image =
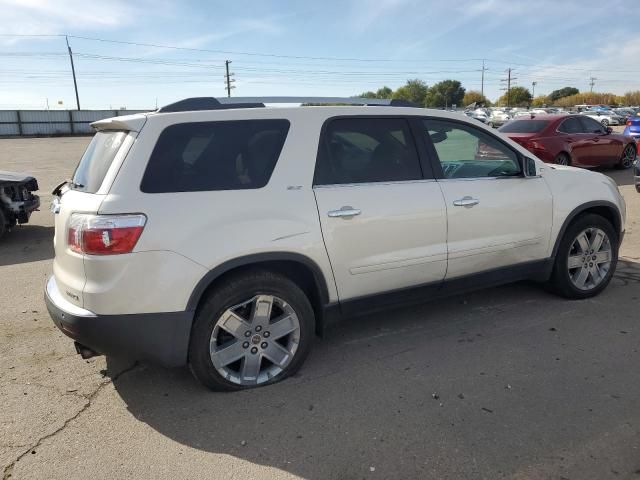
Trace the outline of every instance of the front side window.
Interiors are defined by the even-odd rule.
[[[162,132],[149,160],[141,185],[141,190],[146,193],[185,192],[252,189],[264,187],[269,181],[285,141],[289,127],[288,120],[268,120],[219,121],[176,124],[168,127]]]
[[[472,126],[457,122],[444,120],[426,119],[424,123],[427,134],[436,151],[442,170],[445,179],[518,176],[522,173],[516,153],[504,144],[492,136]]]
[[[419,180],[423,177],[415,144],[407,120],[391,118],[342,118],[331,120],[326,127],[320,145],[314,180],[315,185],[355,184],[363,183]]]
[[[604,127],[597,121],[593,119],[588,117],[580,118],[583,127],[583,133],[591,133],[600,134],[605,132]]]

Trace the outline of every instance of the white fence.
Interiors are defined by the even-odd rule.
[[[93,133],[89,123],[102,119],[142,112],[147,110],[0,110],[0,137],[9,136],[68,135]]]

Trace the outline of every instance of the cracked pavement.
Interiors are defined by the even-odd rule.
[[[215,394],[202,389],[185,369],[165,369],[115,358],[80,359],[70,342],[50,321],[41,295],[45,279],[51,272],[53,220],[46,208],[52,187],[71,172],[89,138],[0,140],[0,163],[3,169],[32,172],[40,181],[43,211],[34,213],[31,224],[16,229],[0,243],[0,462],[3,479],[148,478],[259,478],[354,479],[371,478],[498,479],[640,479],[640,352],[640,195],[633,189],[631,172],[603,171],[617,180],[628,202],[627,232],[616,277],[602,296],[574,303],[552,296],[533,284],[521,283],[429,303],[421,306],[353,319],[318,340],[304,368],[293,378],[272,387],[232,394]]]

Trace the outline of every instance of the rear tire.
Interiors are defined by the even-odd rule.
[[[559,154],[558,154],[554,160],[554,163],[561,165],[569,166],[571,164],[571,160],[568,154],[563,152]]]
[[[624,148],[622,155],[618,164],[616,164],[617,168],[622,169],[628,169],[632,167],[636,156],[636,150],[633,145],[629,144]]]
[[[602,119],[601,122],[600,122],[603,127],[607,128],[609,125],[609,121],[606,119]]]
[[[266,270],[256,270],[232,276],[217,288],[211,291],[198,309],[192,330],[189,349],[189,366],[195,377],[209,389],[217,391],[233,391],[271,384],[286,378],[299,369],[309,352],[315,332],[315,321],[313,309],[306,295],[293,281],[282,275]]]
[[[609,283],[615,271],[618,258],[619,241],[618,236],[610,222],[601,216],[594,214],[586,214],[579,217],[570,224],[561,240],[555,259],[553,271],[548,284],[550,290],[557,294],[570,299],[581,299],[593,297],[603,291]]]

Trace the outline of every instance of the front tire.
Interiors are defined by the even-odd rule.
[[[548,284],[553,292],[570,299],[581,299],[593,297],[603,291],[609,283],[614,273],[617,264],[619,247],[618,236],[610,222],[601,216],[594,214],[585,214],[570,224],[561,240],[556,256],[552,276]]]
[[[189,351],[189,366],[195,377],[205,386],[215,391],[233,391],[275,383],[295,373],[303,363],[310,349],[315,329],[315,322],[313,309],[306,295],[293,281],[282,275],[267,270],[256,270],[230,277],[226,282],[210,292],[197,312],[192,330]]]
[[[621,157],[617,167],[621,169],[628,169],[632,167],[636,156],[636,150],[633,145],[629,144],[624,149]]]
[[[601,122],[600,122],[603,127],[607,128],[609,125],[609,121],[606,119],[602,119]]]

